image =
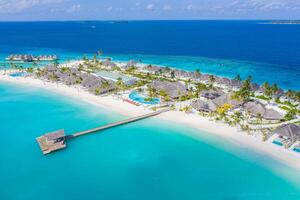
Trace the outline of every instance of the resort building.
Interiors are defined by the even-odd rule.
[[[292,124],[289,124],[281,126],[274,131],[274,134],[276,134],[279,136],[280,142],[284,144],[287,148],[288,147],[292,145],[297,142],[300,142],[300,128],[298,125]]]
[[[276,122],[281,120],[284,118],[283,114],[282,114],[271,108],[270,109],[265,107],[263,104],[257,101],[249,101],[243,105],[243,107],[251,116],[256,117],[261,117],[266,120],[269,121]]]
[[[197,100],[193,102],[192,101],[191,107],[198,111],[203,112],[215,112],[218,108],[218,107],[214,102],[210,100],[208,101],[204,101],[200,99]]]
[[[138,62],[133,60],[129,60],[126,64],[127,65],[123,65],[122,68],[125,70],[130,68],[131,67],[136,67],[138,63]]]
[[[165,91],[171,99],[178,99],[183,96],[187,96],[188,94],[188,89],[186,86],[179,82],[175,82],[161,81],[154,81],[152,85],[153,88],[156,89],[157,92],[161,91]]]
[[[230,93],[226,93],[214,99],[206,101],[199,99],[193,102],[192,102],[191,106],[196,110],[198,111],[211,112],[215,112],[218,108],[223,106],[226,104],[230,105],[232,110],[238,107],[242,104],[242,102],[231,98],[231,94]]]
[[[64,130],[59,130],[54,132],[48,133],[40,137],[36,138],[43,153],[46,154],[62,149],[66,147],[65,140],[65,134]]]
[[[103,94],[115,90],[115,85],[112,81],[104,79],[104,78],[90,74],[82,74],[81,79],[82,77],[82,81],[81,85],[86,88],[91,92],[97,95]]]
[[[226,94],[221,90],[215,90],[212,89],[208,90],[204,90],[200,92],[200,96],[205,99],[212,100],[217,98],[220,97],[220,96]]]
[[[105,79],[110,80],[114,82],[117,82],[118,80],[122,80],[125,85],[129,86],[134,85],[137,81],[137,79],[133,77],[127,76],[118,72],[104,71],[100,71],[94,74],[97,76],[99,76],[104,78]]]

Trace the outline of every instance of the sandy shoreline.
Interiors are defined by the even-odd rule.
[[[295,169],[300,171],[300,154],[280,147],[268,142],[262,142],[260,138],[250,136],[234,127],[230,127],[226,124],[213,122],[206,118],[193,113],[189,114],[177,111],[171,111],[158,116],[157,118],[186,125],[195,129],[203,131],[212,134],[230,142],[234,143],[244,148],[247,148],[256,152],[270,157]],[[2,73],[0,75],[0,81],[14,83],[26,86],[32,86],[41,88],[82,100],[96,106],[99,106],[103,108],[108,108],[113,111],[126,116],[135,116],[151,112],[142,106],[135,106],[121,100],[113,96],[104,96],[98,97],[78,87],[70,87],[65,85],[54,83],[44,82],[40,80],[29,77],[10,77]],[[203,134],[203,132],[199,132],[199,134]]]

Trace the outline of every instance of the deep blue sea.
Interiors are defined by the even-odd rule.
[[[76,21],[72,22],[0,22],[0,57],[4,58],[11,53],[53,53],[59,55],[63,59],[81,58],[84,54],[91,55],[102,49],[105,54],[119,60],[136,59],[146,63],[152,63],[191,70],[200,69],[200,71],[234,78],[238,73],[244,78],[249,75],[253,76],[255,81],[259,83],[266,81],[277,84],[286,89],[300,89],[300,83],[299,79],[300,73],[300,25],[268,24],[264,21],[133,21],[118,23],[107,21]]]
[[[210,134],[179,125],[151,119],[89,135],[70,141],[67,149],[46,156],[42,155],[35,139],[43,133],[63,128],[71,133],[126,118],[122,115],[86,103],[41,89],[0,82],[0,200],[53,200],[99,199],[112,200],[138,200],[142,199],[183,200],[203,199],[216,200],[300,200],[300,173],[265,156],[259,154],[250,149],[240,147]],[[245,77],[251,74],[257,82],[269,81],[278,83],[285,88],[299,89],[300,57],[300,25],[273,25],[255,21],[131,21],[127,23],[95,22],[82,22],[30,22],[0,23],[0,60],[4,61],[5,57],[11,53],[58,54],[61,58],[61,62],[83,57],[83,54],[91,55],[102,48],[106,56],[110,56],[119,61],[134,59],[145,62],[191,70],[199,68],[203,72],[207,72],[230,77],[234,77],[238,73]]]

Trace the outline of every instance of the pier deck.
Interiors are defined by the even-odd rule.
[[[144,119],[152,117],[171,110],[169,107],[165,109],[154,112],[131,118],[123,120],[113,123],[95,128],[80,132],[72,134],[73,135],[65,135],[65,134],[64,130],[61,130],[50,133],[48,133],[37,138],[36,139],[43,153],[44,154],[48,154],[54,151],[55,151],[66,148],[66,140],[68,139],[77,137],[91,133],[93,133],[107,129],[130,123]]]
[[[48,154],[54,151],[60,150],[61,149],[66,148],[65,138],[64,140],[65,135],[64,130],[60,130],[50,133],[48,133],[40,137],[36,138],[37,141],[43,153],[44,154]]]

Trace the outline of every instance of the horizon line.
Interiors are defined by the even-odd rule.
[[[101,22],[117,21],[115,22],[122,21],[126,22],[139,21],[300,21],[300,19],[67,19],[63,20],[57,19],[50,19],[46,20],[0,20],[0,23],[11,22],[74,22],[83,21],[97,22]]]

